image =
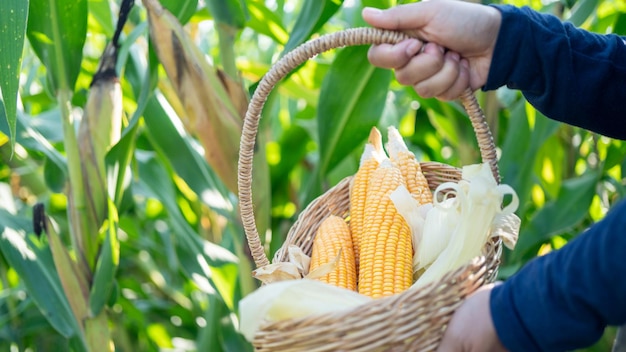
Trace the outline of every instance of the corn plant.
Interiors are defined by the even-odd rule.
[[[258,286],[250,274],[253,269],[237,212],[237,157],[242,118],[257,82],[277,58],[314,36],[365,24],[359,15],[363,6],[388,7],[411,1],[381,0],[344,1],[340,0],[142,0],[4,0],[0,4],[0,216],[0,350],[146,351],[171,350],[247,351],[252,348],[238,332],[238,301]],[[422,98],[396,82],[392,72],[368,64],[366,45],[334,50],[312,59],[294,71],[276,88],[265,105],[255,153],[253,195],[257,223],[270,258],[276,252],[299,212],[313,199],[346,176],[354,174],[371,127],[396,126],[419,160],[436,160],[456,167],[480,161],[473,132],[459,103]],[[599,218],[624,194],[625,143],[551,121],[532,108],[520,93],[503,88],[495,92],[477,92],[500,151],[500,167],[504,182],[514,187],[520,199],[521,236],[515,250],[506,252],[500,274],[504,280],[530,259],[561,247]],[[620,0],[572,0],[552,2],[505,0],[495,1],[530,6],[596,32],[626,33],[626,9]],[[586,351],[606,351],[615,333],[609,329],[601,342]]]

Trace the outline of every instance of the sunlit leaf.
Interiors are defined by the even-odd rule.
[[[519,197],[521,211],[523,212],[530,196],[533,180],[532,176],[538,151],[541,147],[547,138],[554,134],[560,125],[556,121],[548,119],[538,113],[533,128],[530,127],[529,119],[525,111],[525,102],[521,101],[514,106],[511,110],[511,117],[502,148],[502,156],[499,163],[502,177],[502,182],[509,185],[514,188]]]
[[[235,328],[232,317],[229,315],[229,311],[223,302],[216,295],[210,295],[209,306],[205,314],[205,318],[207,321],[207,325],[201,329],[198,335],[197,344],[198,350],[207,351],[244,352],[253,351],[252,347]]]
[[[217,22],[226,24],[232,27],[240,29],[244,27],[246,21],[247,13],[246,5],[244,0],[207,0],[206,5],[213,16],[213,17]]]
[[[199,150],[199,146],[185,133],[180,124],[176,125],[177,121],[170,118],[157,99],[152,99],[147,103],[145,117],[149,131],[155,143],[155,147],[166,156],[178,174],[200,198],[208,206],[226,216],[230,216],[234,206],[229,198],[229,193],[224,185],[211,169],[207,165]]]
[[[188,246],[189,249],[193,249],[192,253],[198,253],[205,257],[209,265],[218,266],[230,263],[235,263],[238,258],[225,249],[215,244],[201,240],[185,220],[178,207],[176,200],[176,194],[171,179],[166,171],[153,155],[146,153],[138,154],[139,171],[141,175],[150,175],[142,180],[146,187],[144,190],[149,191],[151,196],[162,201],[168,211],[173,230],[182,241],[182,245]]]
[[[72,92],[80,70],[82,58],[82,51],[86,36],[87,28],[87,17],[88,13],[87,0],[30,0],[27,34],[30,42],[37,55],[47,68],[48,76],[52,85],[50,89],[54,92],[59,89],[68,89]]]
[[[612,141],[609,145],[607,149],[607,154],[604,160],[603,169],[605,172],[617,165],[623,162],[626,158],[626,144],[618,141]]]
[[[65,172],[58,164],[53,162],[51,158],[46,158],[44,164],[43,173],[46,184],[51,191],[58,193],[62,193],[65,188],[67,180],[67,176]]]
[[[89,319],[88,306],[88,298],[89,284],[85,272],[81,271],[86,266],[80,266],[76,261],[71,258],[67,249],[63,244],[58,233],[50,221],[47,218],[43,220],[46,222],[47,234],[54,264],[66,297],[73,312],[75,318],[82,325]]]
[[[320,171],[324,173],[331,170],[335,166],[358,145],[367,138],[370,130],[380,120],[387,92],[387,88],[391,79],[391,71],[373,67],[367,60],[367,46],[357,46],[344,49],[336,57],[322,86],[319,105],[317,113],[320,150]]]
[[[108,220],[103,228],[104,232],[103,236],[104,240],[101,245],[100,252],[96,266],[89,296],[89,303],[90,313],[97,316],[102,310],[109,300],[115,284],[115,277],[119,263],[120,245],[117,236],[117,217],[116,210],[113,203],[109,200],[108,211]]]
[[[59,333],[67,338],[80,334],[80,330],[65,296],[50,253],[49,249],[36,242],[22,230],[18,230],[4,225],[0,237],[0,250],[11,267],[17,272],[28,291],[41,312],[55,329]],[[0,211],[3,225],[9,223],[12,216],[4,211]],[[18,229],[29,228],[23,224]]]
[[[161,4],[175,16],[176,16],[181,23],[184,24],[191,18],[196,11],[198,4],[198,0],[160,0]]]
[[[110,6],[110,2],[107,0],[88,0],[89,14],[93,16],[101,27],[108,39],[109,38],[113,37],[114,31],[114,26],[113,17]]]
[[[613,30],[614,33],[626,33],[626,13],[620,13],[617,15],[617,19],[615,22]]]
[[[15,135],[18,86],[22,60],[22,53],[24,42],[29,3],[28,0],[3,0],[0,5],[0,92],[4,105],[6,119],[9,127],[10,132],[9,136],[13,146]]]
[[[48,139],[36,129],[30,126],[35,123],[36,119],[30,119],[20,115],[19,113],[17,123],[18,129],[18,133],[16,137],[16,142],[31,150],[42,152],[47,157],[49,161],[54,163],[58,169],[62,170],[65,173],[67,173],[67,163],[65,157],[57,150],[54,147],[51,143],[52,138]]]
[[[282,184],[286,184],[289,174],[305,156],[307,152],[307,143],[310,139],[309,135],[305,129],[297,125],[293,125],[284,131],[279,141],[275,144],[276,148],[268,152],[274,155],[268,155],[268,158],[275,158],[276,163],[273,163],[270,169],[271,173],[272,188],[278,187]]]
[[[289,39],[283,51],[285,53],[290,51],[308,39],[311,35],[319,30],[339,9],[344,0],[305,0],[303,7],[300,11],[299,15],[293,28],[291,31]]]
[[[289,35],[284,27],[280,17],[270,10],[260,1],[249,1],[247,6],[251,18],[246,22],[247,26],[253,29],[257,32],[265,35],[273,39],[277,42],[283,45],[287,42]]]
[[[591,171],[579,177],[563,181],[562,186],[556,199],[547,203],[532,217],[531,221],[526,223],[522,226],[518,242],[514,252],[514,258],[519,258],[532,248],[538,244],[544,242],[557,233],[570,229],[581,221],[587,213],[590,205],[594,196],[599,174],[597,171]]]
[[[589,16],[593,14],[598,5],[599,0],[579,0],[571,10],[571,14],[567,21],[570,22],[576,26],[580,26],[586,21]]]
[[[534,173],[538,175],[544,190],[552,196],[556,197],[561,187],[561,183],[564,177],[564,171],[566,153],[558,137],[553,136],[545,141],[537,153],[536,158]]]

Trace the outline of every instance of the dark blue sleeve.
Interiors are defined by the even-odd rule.
[[[626,200],[613,207],[606,217],[559,250],[534,259],[516,274],[492,290],[490,303],[491,313],[497,333],[504,346],[511,351],[565,351],[588,346],[599,340],[606,325],[620,325],[626,323]]]
[[[502,12],[502,23],[496,44],[488,78],[483,90],[496,89],[504,85],[521,91],[529,102],[542,113],[550,118],[593,131],[612,138],[626,139],[626,45],[622,37],[615,35],[600,35],[577,28],[570,23],[563,22],[554,16],[538,13],[529,8],[520,8],[504,5],[495,7]]]

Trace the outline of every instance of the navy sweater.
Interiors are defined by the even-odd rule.
[[[591,345],[600,338],[606,325],[620,325],[626,323],[626,202],[619,202],[604,218],[559,250],[533,260],[503,284],[495,287],[491,294],[491,313],[499,338],[510,351],[566,351]],[[600,35],[584,31],[561,21],[555,16],[540,14],[529,9],[509,6],[496,6],[502,13],[502,22],[485,90],[495,89],[503,85],[520,90],[531,104],[548,117],[612,137],[626,140],[626,45],[621,37],[614,35]]]

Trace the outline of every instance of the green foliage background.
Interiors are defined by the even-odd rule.
[[[124,136],[107,157],[115,160],[125,153],[131,157],[126,178],[112,180],[123,185],[119,202],[115,206],[118,216],[119,261],[111,290],[101,294],[116,351],[244,351],[252,348],[237,332],[237,302],[256,287],[237,210],[237,199],[203,157],[204,150],[193,132],[182,128],[179,104],[150,43],[145,7],[137,3],[123,32],[119,71],[124,97]],[[65,247],[73,254],[68,232],[67,158],[73,148],[62,128],[63,109],[79,120],[98,60],[115,27],[120,0],[45,1],[3,0],[0,4],[0,87],[2,94],[0,154],[0,350],[25,351],[82,350],[81,334],[68,304],[73,298],[62,289],[47,237],[35,237],[31,220],[33,204],[43,203]],[[315,197],[356,170],[362,146],[371,127],[397,126],[418,158],[459,166],[480,162],[473,132],[459,104],[422,98],[395,81],[392,72],[368,65],[365,47],[352,47],[326,53],[307,62],[276,88],[266,105],[260,133],[264,137],[271,189],[269,228],[264,239],[270,256],[278,248],[299,211]],[[506,252],[500,276],[504,280],[530,259],[561,247],[604,214],[624,193],[625,143],[546,119],[529,105],[519,93],[503,88],[493,92],[477,92],[498,146],[503,182],[513,186],[520,198],[521,235],[515,251]],[[210,63],[242,78],[249,90],[281,55],[313,36],[364,25],[359,13],[363,6],[387,7],[411,1],[375,0],[224,0],[220,1],[162,0],[162,4],[176,15]],[[554,14],[593,32],[626,34],[626,3],[618,0],[502,1]],[[609,328],[601,341],[585,351],[608,351],[615,331]],[[62,41],[46,39],[47,27],[60,28]]]

